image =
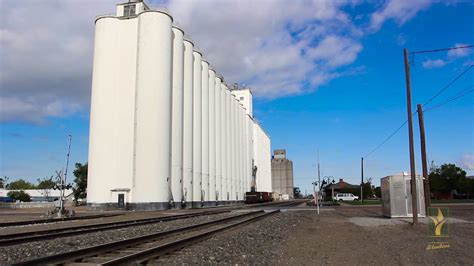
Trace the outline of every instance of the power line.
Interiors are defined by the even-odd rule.
[[[410,52],[410,54],[414,54],[429,53],[445,51],[459,49],[463,49],[470,48],[474,47],[474,45],[463,45],[465,46],[461,46],[445,48],[430,50],[425,50]]]
[[[474,67],[474,65],[470,65],[469,67],[452,80],[433,96],[425,103],[422,105],[425,106],[431,102],[436,98],[443,92],[453,85],[453,84],[463,76],[470,70]],[[377,146],[363,157],[366,158],[372,154],[376,151],[382,146],[386,143],[399,131],[408,123],[408,120],[405,120],[402,124]],[[449,100],[447,101],[449,102],[455,100],[454,98]],[[448,102],[444,102],[440,105],[444,105]],[[435,109],[430,107],[427,111],[433,109]],[[414,117],[417,113],[417,110],[413,115]],[[439,108],[438,104],[435,108]],[[461,97],[462,96],[457,96],[457,98]]]
[[[462,97],[472,92],[474,92],[474,90],[472,87],[468,90],[461,91],[457,96],[456,94],[456,96],[441,103],[425,110],[425,112],[427,112],[434,109],[441,107],[446,104]]]
[[[450,87],[458,80],[463,76],[470,70],[474,67],[474,65],[470,65],[470,66],[455,78],[446,85],[439,91],[426,102],[422,105],[424,106],[428,105],[428,104],[441,94],[443,92]]]
[[[377,150],[388,141],[400,130],[408,123],[408,120],[407,120],[402,124],[391,134],[383,141],[372,150],[364,156],[362,157],[366,158]],[[417,113],[416,111],[415,114]]]

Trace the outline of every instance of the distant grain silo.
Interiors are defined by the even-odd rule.
[[[286,150],[282,149],[283,150],[275,150],[274,155],[271,162],[272,170],[272,176],[273,192],[278,193],[282,199],[290,199],[294,198],[294,194],[293,189],[294,185],[293,180],[293,161],[286,159]]]

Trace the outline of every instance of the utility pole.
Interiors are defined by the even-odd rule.
[[[364,171],[364,159],[365,158],[361,157],[361,179],[360,196],[360,201],[362,205],[363,202],[363,187]]]
[[[431,204],[430,195],[430,188],[428,176],[427,156],[426,153],[426,142],[425,135],[424,118],[423,114],[422,105],[418,103],[417,108],[419,123],[421,148],[422,166],[422,170],[424,179],[423,180],[424,189],[425,207],[426,213],[428,213],[428,208],[429,208]]]
[[[319,187],[318,188],[318,192],[317,197],[318,195],[318,207],[319,205],[319,196],[321,187],[320,186],[321,183],[320,178],[320,160],[319,147],[318,149],[318,183]],[[319,215],[319,212],[318,213]]]
[[[404,52],[404,59],[406,79],[407,103],[408,126],[409,144],[410,165],[411,179],[412,208],[413,225],[417,225],[418,221],[417,198],[416,183],[415,162],[414,153],[413,127],[412,120],[412,109],[411,88],[410,73],[410,69],[408,59],[408,51],[405,47]]]

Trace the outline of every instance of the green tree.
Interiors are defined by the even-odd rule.
[[[73,191],[74,199],[77,205],[77,203],[78,199],[82,199],[86,198],[87,194],[86,192],[87,186],[88,162],[83,165],[80,163],[76,163],[75,165],[75,169],[73,172],[75,179],[74,178],[75,186],[73,187]]]
[[[37,179],[38,182],[37,189],[53,189],[55,186],[57,182],[55,181],[53,181],[53,176],[50,177],[46,177],[42,179]]]
[[[6,176],[2,177],[0,177],[0,189],[2,189],[6,188],[9,178]]]
[[[432,192],[450,192],[455,190],[460,192],[464,190],[464,186],[466,182],[466,172],[462,169],[454,164],[444,164],[439,167],[432,165],[429,175],[430,188]]]
[[[29,202],[31,201],[31,198],[29,194],[22,190],[18,190],[16,191],[11,191],[7,193],[7,196],[13,199],[14,201]]]
[[[22,179],[18,179],[18,180],[11,182],[6,186],[9,190],[19,190],[32,189],[36,189],[36,186],[33,184]]]
[[[294,192],[294,198],[301,198],[301,192],[299,188],[300,187],[295,187],[293,188]]]
[[[377,198],[381,198],[381,187],[379,186],[374,188],[374,192]]]
[[[37,179],[38,183],[37,188],[41,190],[41,192],[40,192],[46,199],[46,201],[52,201],[51,194],[51,190],[54,189],[57,183],[56,181],[53,181],[53,176],[48,177],[50,178],[46,177],[42,179]]]
[[[373,198],[374,194],[373,187],[371,183],[371,179],[370,178],[367,182],[363,183],[362,187],[363,193],[363,195],[364,199],[371,198]]]

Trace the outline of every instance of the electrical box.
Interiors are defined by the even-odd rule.
[[[393,175],[381,178],[382,208],[383,215],[389,217],[413,217],[411,187],[411,176],[404,172],[403,174]],[[425,207],[423,183],[423,178],[420,176],[416,176],[416,181],[417,201],[418,217],[425,217]]]

